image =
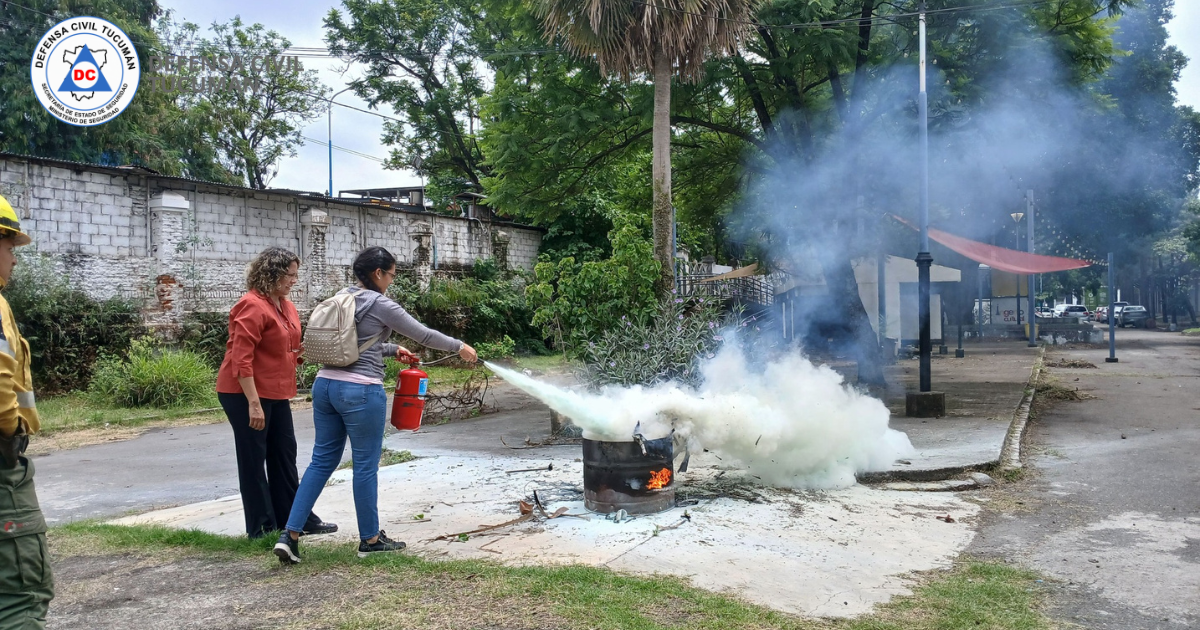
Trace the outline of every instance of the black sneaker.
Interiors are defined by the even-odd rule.
[[[310,524],[306,525],[304,530],[300,534],[300,536],[326,534],[338,532],[338,525],[336,524],[321,521],[315,524]]]
[[[388,538],[383,530],[380,530],[377,541],[373,543],[367,543],[365,540],[360,542],[358,553],[358,558],[364,558],[373,553],[390,552],[403,550],[406,546],[405,542],[395,541]]]
[[[273,551],[282,564],[296,564],[300,562],[298,544],[298,540],[292,539],[290,533],[285,530],[280,535],[278,541],[274,547]]]

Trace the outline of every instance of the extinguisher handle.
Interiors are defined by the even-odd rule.
[[[420,357],[414,353],[402,347],[398,347],[396,359],[400,362],[408,364],[411,368],[420,365]]]

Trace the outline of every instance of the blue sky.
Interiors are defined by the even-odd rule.
[[[247,23],[260,22],[288,37],[294,46],[324,46],[322,20],[332,6],[341,6],[326,0],[294,0],[285,3],[275,0],[253,3],[242,0],[160,0],[161,6],[175,11],[176,15],[205,27],[214,21],[224,22],[238,14]],[[1185,71],[1177,87],[1180,102],[1200,109],[1200,0],[1176,0],[1176,18],[1168,25],[1172,43],[1195,61]],[[384,170],[379,163],[335,150],[333,154],[334,190],[375,187],[404,186],[419,183],[418,177],[412,172]],[[383,120],[377,117],[336,106],[333,111],[333,144],[380,158],[387,158],[388,151],[380,142]],[[327,189],[329,164],[326,147],[310,143],[300,148],[296,157],[283,160],[278,177],[271,183],[273,187],[320,191]],[[356,77],[354,68],[343,76],[336,60],[305,59],[306,68],[318,70],[326,86],[339,90]],[[303,131],[303,135],[324,142],[327,135],[327,121],[323,116]],[[337,98],[338,102],[365,108],[365,103],[348,93]],[[395,115],[389,110],[382,110],[384,114]]]

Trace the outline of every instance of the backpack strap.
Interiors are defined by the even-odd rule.
[[[386,328],[377,335],[369,339],[361,345],[359,346],[358,350],[360,355],[377,342],[385,333],[391,331]]]
[[[384,297],[379,292],[371,291],[376,295],[372,296],[368,295],[368,301],[360,311],[356,311],[355,316],[355,322],[357,326],[366,312],[379,298]],[[386,335],[390,335],[392,331],[385,327],[379,334],[369,339],[358,347],[358,351],[360,355]],[[360,287],[350,287],[351,293],[356,294],[364,290]]]

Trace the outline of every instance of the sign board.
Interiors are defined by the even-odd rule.
[[[1018,307],[1020,315],[1020,323],[1027,323],[1026,306],[1026,298],[1021,298],[1018,306],[1018,298],[1014,297],[993,297],[991,300],[991,323],[996,324],[1012,324],[1014,325],[1018,323]]]

